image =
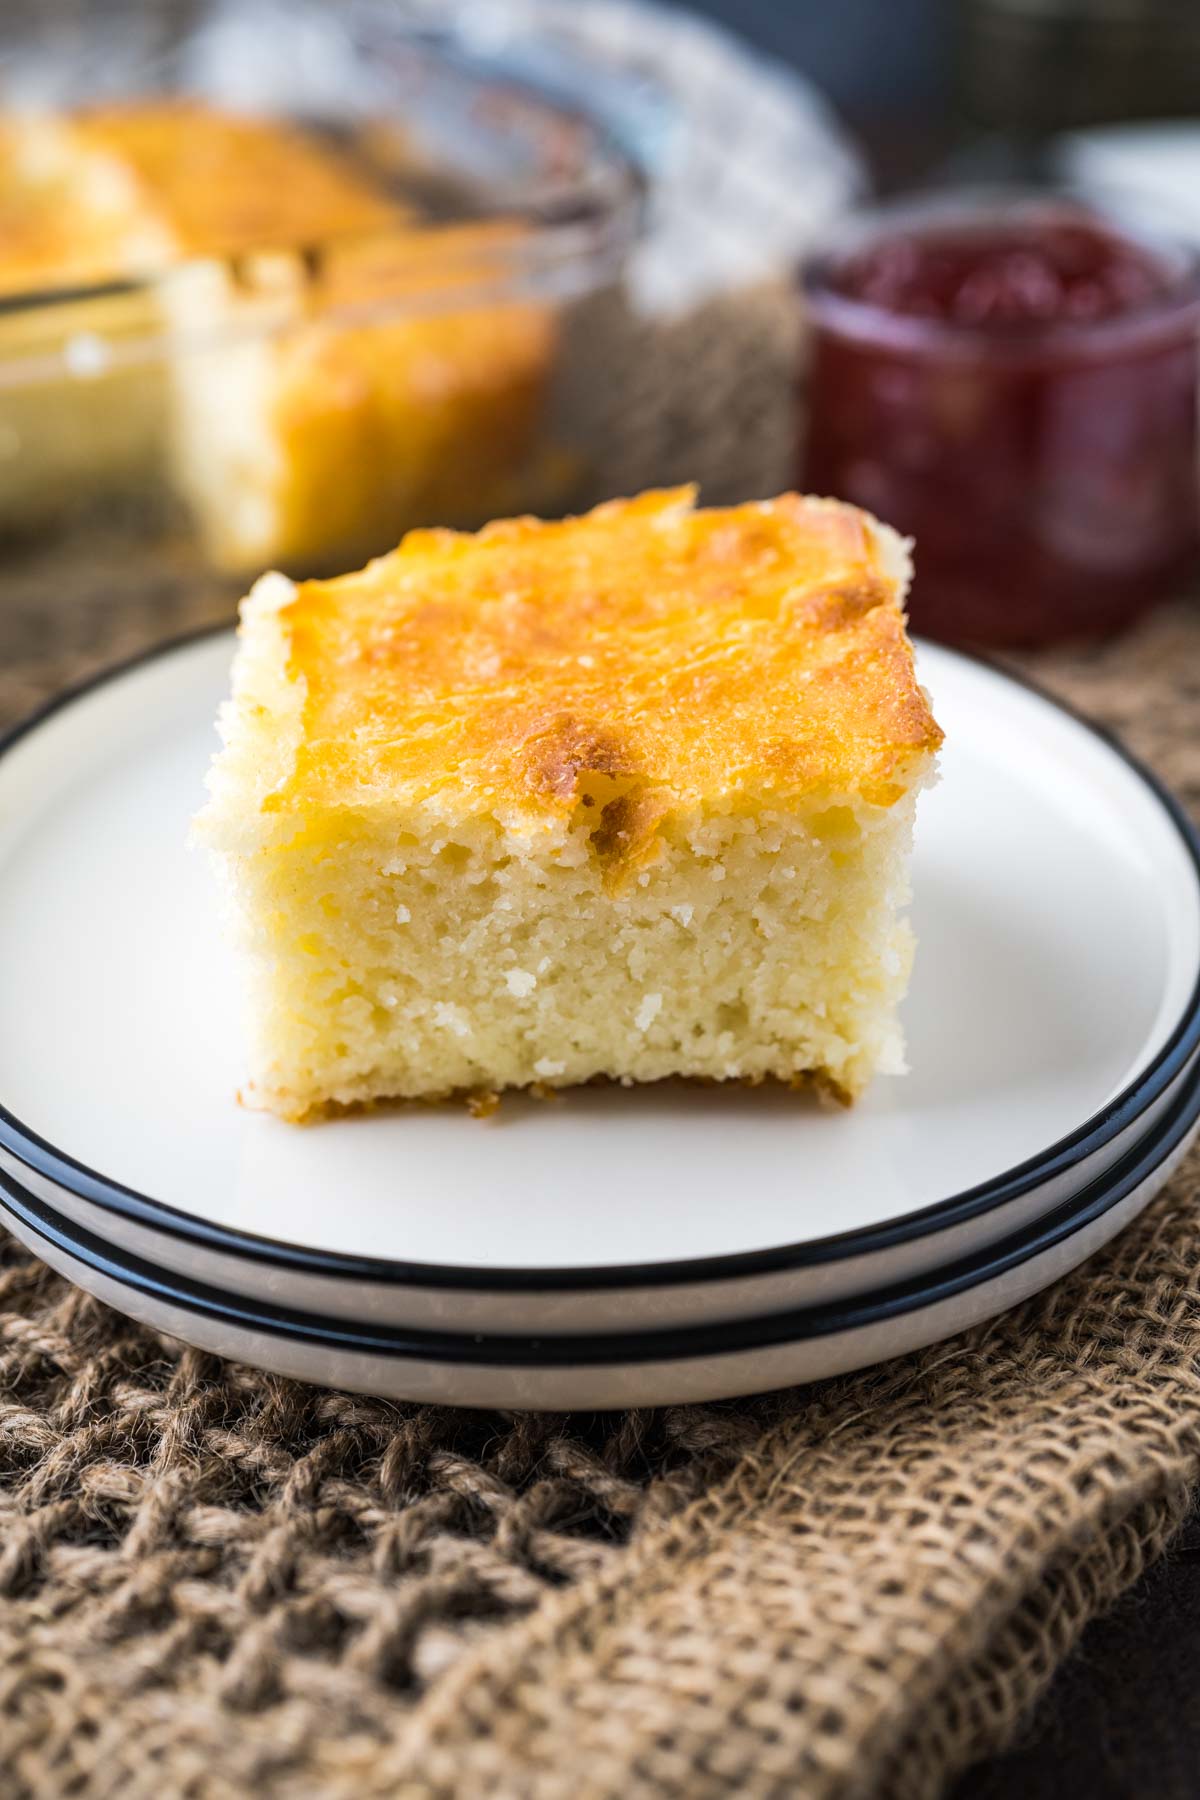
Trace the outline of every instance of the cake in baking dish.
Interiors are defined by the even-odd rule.
[[[916,792],[930,779],[941,735],[916,678],[901,605],[910,567],[904,542],[854,507],[792,495],[730,509],[696,510],[686,488],[615,502],[561,523],[503,520],[473,535],[421,530],[360,572],[327,582],[263,577],[244,604],[233,682],[198,835],[217,852],[250,961],[253,1044],[249,1100],[293,1120],[339,1105],[592,1081],[811,1079],[851,1099],[876,1071],[903,1067],[896,1008],[908,980],[912,941],[902,917]]]
[[[76,497],[97,498],[156,489],[166,426],[162,372],[143,360],[90,368],[84,380],[63,369],[63,345],[82,346],[84,355],[140,332],[144,336],[155,330],[155,312],[134,294],[84,290],[115,275],[109,232],[75,190],[34,154],[33,127],[0,122],[0,295],[15,302],[25,295],[31,303],[0,308],[0,528],[35,529],[57,518]],[[50,305],[37,304],[34,295],[78,289]]]
[[[40,368],[49,332],[89,353],[90,366],[7,386],[0,400],[0,439],[29,494],[51,496],[86,485],[153,483],[165,464],[169,485],[186,502],[212,558],[222,566],[257,570],[269,562],[310,573],[393,543],[410,524],[475,519],[518,502],[539,455],[543,404],[554,341],[553,315],[543,305],[497,297],[521,225],[497,219],[459,226],[427,224],[365,167],[322,138],[281,120],[241,117],[192,100],[151,100],[66,113],[34,113],[0,122],[0,293],[150,276],[141,292],[7,316],[0,324],[0,358]],[[128,359],[112,355],[114,331],[161,342],[160,353]]]
[[[553,316],[539,303],[472,298],[496,280],[519,227],[500,221],[404,231],[327,248],[315,269],[284,264],[255,294],[244,292],[226,265],[185,269],[164,288],[175,326],[194,342],[172,362],[174,470],[214,561],[227,568],[321,569],[338,554],[349,561],[385,546],[417,522],[461,523],[518,505],[535,469],[554,334]],[[282,308],[288,322],[282,331],[252,329],[256,319]],[[222,323],[210,350],[202,342],[214,320]]]

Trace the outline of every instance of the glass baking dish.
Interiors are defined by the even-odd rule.
[[[420,525],[474,526],[499,513],[562,511],[598,498],[609,482],[612,384],[640,350],[621,297],[623,270],[643,220],[643,181],[635,160],[605,127],[548,91],[508,77],[448,38],[407,28],[388,7],[330,9],[314,36],[301,13],[260,12],[252,38],[238,9],[191,6],[163,9],[74,13],[69,32],[47,35],[44,8],[7,14],[0,40],[0,562],[72,533],[130,534],[242,580],[269,566],[300,576],[351,566]]]

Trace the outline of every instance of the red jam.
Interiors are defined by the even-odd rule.
[[[915,540],[917,575],[910,606],[915,629],[952,640],[998,645],[1025,645],[1111,632],[1191,574],[1200,542],[1197,434],[1200,298],[1194,267],[1181,253],[1136,241],[1075,202],[1039,200],[948,210],[945,203],[877,227],[860,244],[810,270],[807,287],[814,332],[803,486],[863,505]]]

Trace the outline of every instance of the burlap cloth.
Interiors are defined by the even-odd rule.
[[[587,1418],[490,1415],[386,1404],[300,1386],[181,1349],[76,1294],[8,1240],[0,1253],[0,1793],[91,1796],[676,1795],[935,1796],[971,1760],[1006,1742],[1082,1628],[1164,1550],[1200,1477],[1200,1163],[1193,1159],[1163,1198],[1104,1255],[1048,1294],[975,1333],[858,1377],[746,1403]],[[151,639],[221,615],[230,602],[170,558],[132,594],[120,557],[96,553],[83,572],[46,556],[7,568],[0,612],[0,712],[12,717],[66,681]],[[1116,727],[1192,800],[1200,799],[1200,610],[1179,606],[1111,650],[1045,661],[1041,676]]]

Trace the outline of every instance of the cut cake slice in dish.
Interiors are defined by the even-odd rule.
[[[0,360],[49,364],[49,376],[0,391],[0,435],[19,440],[24,453],[0,490],[0,525],[21,527],[59,507],[63,491],[145,491],[164,476],[186,504],[212,561],[238,571],[276,562],[308,574],[391,544],[406,526],[433,518],[458,523],[519,505],[531,486],[570,479],[570,460],[545,441],[545,411],[558,327],[546,301],[504,294],[528,228],[498,217],[461,224],[424,223],[371,172],[321,137],[278,118],[250,118],[179,97],[0,118],[0,287],[32,288],[117,281],[119,291],[0,318]],[[111,368],[66,380],[58,371],[64,342],[96,337],[100,354],[161,340],[162,355],[113,355]]]
[[[851,1099],[875,1072],[904,1067],[896,1008],[908,981],[912,940],[902,917],[916,792],[931,776],[941,734],[916,679],[902,608],[910,561],[898,536],[851,506],[792,495],[729,509],[696,510],[685,488],[607,504],[580,519],[498,521],[476,535],[422,530],[356,575],[296,586],[276,574],[260,580],[243,607],[241,638],[199,835],[219,853],[252,967],[252,1081],[245,1098],[291,1119],[357,1103],[614,1079],[813,1080]]]

